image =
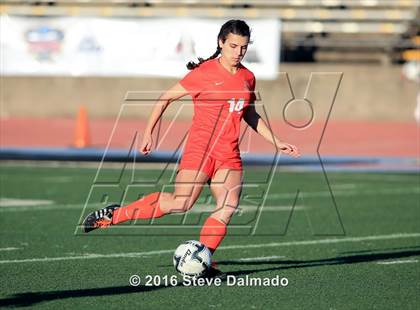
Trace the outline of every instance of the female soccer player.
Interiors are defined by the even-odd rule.
[[[226,234],[226,227],[239,203],[242,181],[242,166],[238,142],[240,131],[240,123],[242,118],[258,133],[284,153],[296,157],[300,154],[295,146],[282,142],[270,131],[265,122],[255,110],[254,101],[255,78],[252,72],[245,68],[241,63],[250,41],[250,29],[243,20],[230,20],[222,26],[218,35],[216,52],[206,60],[199,58],[199,63],[188,62],[187,67],[191,71],[173,87],[161,95],[154,108],[148,122],[139,151],[145,156],[152,151],[152,134],[156,124],[169,104],[183,96],[190,95],[194,103],[194,115],[188,138],[177,173],[174,192],[153,192],[126,206],[112,205],[92,213],[84,220],[83,227],[85,232],[121,223],[129,220],[158,218],[170,213],[185,212],[191,208],[199,196],[204,185],[208,182],[216,203],[216,209],[203,225],[200,235],[200,241],[214,253]],[[221,272],[213,268],[214,274]]]

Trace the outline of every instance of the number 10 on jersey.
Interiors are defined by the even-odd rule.
[[[243,108],[244,104],[244,100],[245,99],[241,98],[237,100],[239,101],[235,102],[235,98],[231,98],[233,99],[228,100],[229,105],[229,112],[233,112],[235,111],[240,112]]]

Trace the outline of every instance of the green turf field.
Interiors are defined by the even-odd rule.
[[[206,217],[212,204],[207,188],[191,213],[187,215],[173,215],[157,220],[153,224],[136,222],[84,235],[76,228],[82,216],[104,203],[119,199],[126,193],[126,201],[133,200],[141,193],[157,189],[170,181],[170,175],[154,170],[137,169],[134,174],[124,173],[117,169],[103,170],[96,180],[97,185],[91,190],[98,169],[66,166],[48,167],[44,163],[24,165],[8,164],[1,165],[0,250],[0,306],[23,306],[74,309],[82,308],[151,309],[420,309],[420,179],[418,174],[376,173],[328,173],[329,184],[334,196],[330,195],[329,188],[322,173],[283,171],[281,166],[274,175],[262,168],[246,170],[241,210],[235,217],[228,235],[214,258],[221,269],[236,277],[271,278],[278,276],[289,279],[287,287],[241,287],[224,283],[220,286],[186,287],[182,285],[159,285],[145,286],[146,275],[167,276],[176,275],[172,265],[172,252],[183,240],[198,239],[199,227]],[[134,274],[139,275],[144,283],[137,287],[129,286],[129,277]],[[89,196],[87,210],[83,207]]]

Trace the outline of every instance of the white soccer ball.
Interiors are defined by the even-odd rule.
[[[176,270],[183,275],[195,277],[198,277],[202,275],[210,268],[211,264],[211,257],[212,255],[209,249],[203,244],[198,241],[193,240],[189,240],[179,245],[174,254],[173,258],[173,262]]]

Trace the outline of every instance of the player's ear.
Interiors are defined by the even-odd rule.
[[[218,45],[221,50],[223,46],[223,42],[220,38],[218,41]]]

